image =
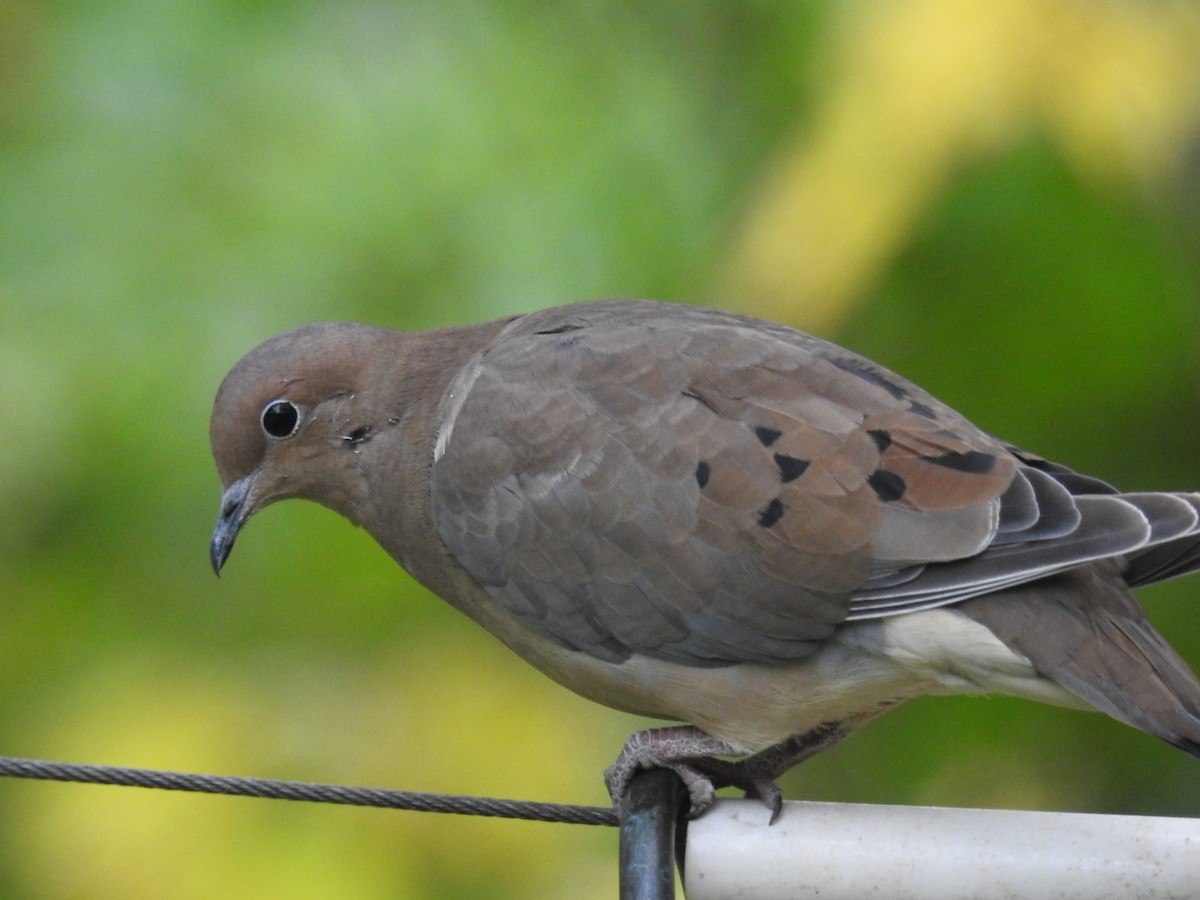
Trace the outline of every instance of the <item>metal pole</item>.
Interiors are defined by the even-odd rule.
[[[960,900],[965,897],[1017,897],[1027,900],[1153,900],[1200,897],[1200,820],[1091,814],[789,802],[775,825],[769,825],[770,813],[759,801],[719,799],[704,815],[688,824],[685,884],[689,900],[728,900],[745,896],[761,900],[858,900],[865,897],[886,897],[890,900]]]
[[[640,773],[632,779],[626,795],[619,839],[620,900],[674,900],[675,831],[684,795],[683,785],[675,773],[665,769],[654,769]]]

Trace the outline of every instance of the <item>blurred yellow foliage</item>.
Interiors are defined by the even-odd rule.
[[[1200,7],[1187,3],[1085,2],[1081,0],[1003,0],[989,4],[931,0],[891,3],[875,1],[846,4],[831,34],[819,80],[826,86],[813,119],[798,128],[766,175],[734,242],[725,291],[764,312],[819,332],[831,332],[874,283],[952,179],[966,166],[979,164],[1035,132],[1047,135],[1083,177],[1156,190],[1183,164],[1200,119]]]

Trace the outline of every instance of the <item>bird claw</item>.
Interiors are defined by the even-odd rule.
[[[744,789],[746,799],[758,799],[770,812],[769,825],[774,825],[781,815],[783,804],[783,791],[777,782],[771,779],[760,779],[745,783],[733,782],[733,786]]]
[[[623,814],[629,786],[632,780],[639,772],[657,768],[668,769],[677,775],[687,790],[689,802],[688,818],[696,818],[710,808],[715,798],[715,790],[712,780],[697,768],[685,761],[647,758],[643,760],[622,759],[605,770],[605,783],[619,811]]]
[[[735,761],[714,758],[739,754],[737,748],[692,726],[685,726],[651,729],[633,734],[627,741],[614,764],[605,771],[605,782],[619,812],[623,813],[627,788],[634,775],[644,769],[665,768],[675,772],[687,788],[691,805],[688,817],[697,818],[713,804],[715,789],[730,786],[743,790],[747,798],[760,800],[770,812],[769,824],[774,824],[780,817],[783,805],[783,793],[776,780],[780,774],[837,742],[857,724],[832,721],[792,736],[750,757]]]
[[[770,812],[769,824],[774,824],[782,813],[783,793],[774,776],[775,772],[764,767],[760,758],[751,757],[745,760],[731,761],[716,759],[701,759],[693,761],[693,765],[703,772],[709,783],[717,788],[729,786],[742,790],[746,799],[758,799]]]
[[[759,799],[770,812],[769,824],[774,824],[782,813],[783,795],[782,790],[776,781],[742,769],[739,764],[707,757],[691,757],[684,759],[672,759],[656,753],[627,753],[623,752],[617,761],[605,771],[605,783],[619,811],[623,811],[623,805],[630,782],[641,771],[657,768],[669,769],[678,776],[688,792],[689,804],[688,817],[693,820],[704,814],[714,804],[716,788],[730,786],[743,790],[747,799]]]
[[[664,768],[674,772],[687,788],[690,806],[688,818],[695,818],[709,809],[714,801],[716,784],[709,770],[721,761],[708,758],[709,754],[726,754],[736,752],[729,744],[714,738],[691,726],[666,727],[634,733],[627,741],[614,764],[605,771],[605,783],[618,810],[623,813],[626,794],[630,783],[637,772],[657,768]]]

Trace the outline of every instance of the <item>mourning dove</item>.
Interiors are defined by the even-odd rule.
[[[1129,588],[1200,569],[1200,494],[1124,492],[995,439],[917,386],[856,354],[782,325],[713,310],[644,301],[605,300],[560,307],[479,325],[410,333],[348,323],[306,325],[267,341],[240,360],[220,386],[211,420],[211,446],[224,492],[210,551],[218,573],[247,519],[268,504],[294,496],[319,502],[364,528],[415,578],[488,630],[529,663],[578,694],[614,708],[687,723],[634,734],[605,778],[616,800],[638,769],[666,765],[685,779],[696,812],[711,802],[713,786],[734,784],[779,811],[778,774],[915,695],[999,692],[1066,706],[1097,709],[1200,757],[1200,682],[1148,622]]]

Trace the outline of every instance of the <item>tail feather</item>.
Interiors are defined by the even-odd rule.
[[[1162,542],[1157,538],[1145,549],[1128,554],[1124,576],[1127,584],[1134,587],[1174,578],[1200,571],[1200,537],[1194,524],[1190,529],[1193,533]],[[1115,487],[1099,479],[1077,473],[1065,466],[1055,463],[1011,445],[1006,448],[1027,466],[1049,477],[1073,496],[1121,494]],[[1200,515],[1200,495],[1186,493],[1160,494],[1185,502]],[[1153,510],[1145,510],[1153,527],[1154,515]],[[1155,496],[1150,494],[1135,495],[1145,498]]]
[[[1117,561],[1102,561],[1035,582],[962,602],[957,609],[995,633],[1005,644],[1031,661],[1036,670],[1108,715],[1147,732],[1195,756],[1200,757],[1200,680],[1146,620],[1143,610],[1126,587]]]
[[[1127,585],[1135,587],[1160,582],[1200,571],[1200,535],[1192,535],[1165,544],[1153,547],[1129,557],[1124,575]]]

